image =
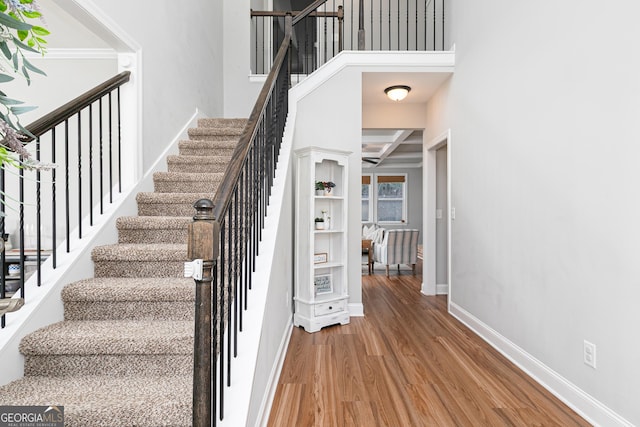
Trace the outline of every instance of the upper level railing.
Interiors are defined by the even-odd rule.
[[[224,418],[224,402],[225,388],[231,386],[232,360],[237,356],[239,332],[243,331],[243,311],[247,309],[255,264],[272,186],[288,111],[288,90],[290,86],[290,48],[294,26],[327,0],[318,0],[294,17],[290,14],[284,17],[283,36],[268,75],[213,201],[203,199],[196,203],[197,213],[189,231],[189,258],[203,260],[202,280],[196,280],[196,318],[194,350],[193,426],[209,426]]]
[[[127,71],[113,77],[27,126],[35,139],[25,146],[36,160],[57,166],[49,170],[31,170],[4,164],[0,169],[0,233],[5,241],[0,252],[0,300],[17,294],[25,299],[25,282],[32,275],[36,276],[37,287],[42,285],[42,263],[50,257],[53,269],[58,265],[58,246],[64,243],[63,251],[70,252],[72,240],[83,238],[87,226],[93,225],[95,216],[104,212],[105,204],[113,203],[113,193],[122,191],[122,169],[120,87],[129,81],[131,74]],[[5,327],[5,316],[1,317],[0,326]]]
[[[292,36],[292,72],[295,81],[311,73],[343,50],[398,51],[430,51],[445,50],[446,42],[445,19],[445,0],[329,0],[303,20],[294,29]],[[275,53],[282,38],[284,25],[283,16],[284,12],[251,10],[251,69],[253,74],[268,74]]]

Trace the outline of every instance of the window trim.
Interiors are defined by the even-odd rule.
[[[374,201],[374,213],[375,223],[378,224],[401,225],[407,225],[408,201],[408,173],[380,173],[378,174],[374,174],[374,191],[373,195]],[[393,180],[387,182],[401,182],[404,184],[402,200],[402,219],[399,221],[380,221],[378,217],[378,191],[379,177],[398,177],[403,179]],[[382,199],[385,200],[399,200],[399,198],[395,199]],[[369,198],[371,201],[371,193]]]
[[[369,198],[362,198],[362,190],[361,193],[361,202],[365,200],[369,201],[369,209],[368,216],[367,220],[362,220],[362,213],[361,216],[361,222],[364,224],[372,224],[374,216],[374,198],[372,197],[374,177],[373,174],[362,174],[362,185],[368,185],[365,182],[365,177],[368,177],[369,193]]]

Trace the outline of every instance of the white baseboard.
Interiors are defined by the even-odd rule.
[[[278,356],[276,362],[273,367],[268,381],[267,392],[264,396],[260,407],[256,425],[259,426],[266,427],[269,419],[274,397],[277,390],[278,382],[286,356],[288,347],[292,333],[293,327],[293,323],[291,319],[285,330],[278,351]]]
[[[361,303],[349,303],[348,306],[350,317],[364,317],[364,313],[363,304]]]
[[[527,374],[592,424],[598,426],[613,426],[634,427],[631,423],[560,375],[509,340],[462,308],[450,301],[450,314],[454,316]]]
[[[449,291],[449,285],[445,283],[446,284],[436,284],[436,295],[448,295]]]

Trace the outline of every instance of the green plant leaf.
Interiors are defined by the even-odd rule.
[[[15,105],[22,104],[25,102],[9,98],[5,96],[0,96],[0,103],[4,104],[5,105]]]
[[[16,72],[19,68],[19,62],[18,51],[16,48],[16,53],[14,54],[12,62],[13,62],[13,67]]]
[[[18,106],[14,107],[9,108],[13,114],[17,116],[18,115],[28,112],[32,111],[38,107],[35,106]]]
[[[32,29],[33,33],[38,35],[41,36],[45,36],[50,34],[50,32],[46,29],[42,27],[38,26],[33,26]]]
[[[5,2],[2,0],[0,0],[0,12],[5,12],[7,10],[7,6]]]
[[[0,72],[0,83],[5,83],[14,80],[14,77],[5,74],[1,74]]]
[[[36,11],[22,11],[22,15],[23,15],[28,18],[35,19],[33,18],[38,18],[42,16],[40,12]]]
[[[0,96],[0,103],[6,106],[12,106],[19,105],[24,103],[23,101],[17,100],[4,96]]]
[[[22,41],[24,41],[29,34],[29,32],[25,30],[21,30],[17,31],[18,38]]]
[[[11,52],[6,42],[2,41],[1,43],[0,41],[0,49],[8,60],[11,60],[12,56]]]
[[[46,73],[40,69],[36,67],[29,61],[25,58],[23,58],[23,65],[28,69],[36,73],[46,76]]]
[[[18,39],[19,38],[14,37],[13,40],[14,44],[18,47],[25,50],[36,53],[40,53],[40,52],[32,47],[29,46]]]
[[[35,38],[39,43],[43,44],[47,44],[47,41],[44,39],[40,37],[35,37]]]
[[[22,73],[25,77],[28,85],[30,85],[31,79],[26,67],[23,65],[21,69]]]
[[[0,12],[0,24],[18,30],[29,30],[33,27],[29,24],[19,21],[4,13]]]

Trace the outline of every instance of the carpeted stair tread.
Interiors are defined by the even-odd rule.
[[[137,229],[141,228],[150,229],[162,229],[171,228],[173,229],[182,228],[187,226],[194,220],[190,217],[158,216],[153,216],[149,217],[145,216],[126,216],[117,218],[116,224],[118,229]]]
[[[185,192],[214,192],[217,188],[224,174],[222,172],[216,173],[201,173],[165,172],[157,172],[153,174],[154,186],[154,191],[162,193]]]
[[[187,233],[188,225],[194,220],[189,217],[155,216],[139,216],[137,217],[121,217],[117,219],[116,224],[118,231],[118,243],[184,243],[188,237]]]
[[[242,134],[243,128],[241,127],[199,127],[187,129],[190,140],[210,140],[214,141],[219,140],[227,140],[233,138],[238,138]]]
[[[185,261],[187,254],[187,243],[182,244],[118,244],[98,246],[92,250],[92,258],[94,262],[99,261],[145,261],[149,260],[160,261]]]
[[[195,308],[195,284],[193,279],[162,277],[141,277],[133,278],[111,277],[86,279],[67,285],[62,291],[62,297],[64,304],[64,319],[71,320],[183,320],[193,321]]]
[[[154,172],[154,192],[137,194],[138,217],[119,217],[116,223],[119,243],[94,247],[91,254],[94,264],[94,278],[77,281],[64,287],[61,295],[64,305],[64,321],[37,330],[22,339],[20,349],[25,357],[24,378],[0,388],[0,403],[8,405],[65,405],[65,426],[191,426],[193,339],[195,302],[195,282],[183,277],[184,263],[187,259],[187,228],[196,212],[193,206],[198,199],[213,199],[248,120],[233,119],[199,119],[197,128],[188,129],[190,140],[178,142],[179,155],[167,156],[168,172]],[[229,265],[222,267],[228,275]]]
[[[66,427],[112,427],[135,426],[141,427],[174,426],[191,426],[192,384],[192,375],[170,376],[163,375],[158,377],[142,376],[115,377],[109,376],[57,377],[26,377],[10,384],[0,390],[0,402],[6,405],[40,405],[47,406],[53,404],[64,406]]]
[[[241,118],[199,118],[197,124],[197,126],[201,128],[226,127],[244,128],[249,120]]]
[[[208,172],[224,172],[231,158],[231,154],[224,156],[198,156],[172,155],[167,157],[168,172],[189,172],[193,173]]]
[[[26,356],[33,355],[93,355],[136,354],[141,355],[152,354],[191,354],[193,350],[193,321],[133,320],[91,321],[74,321],[66,320],[42,328],[24,337],[20,344],[20,352]]]
[[[196,201],[205,198],[212,201],[216,193],[212,192],[188,193],[158,193],[154,192],[150,193],[137,193],[136,199],[138,206],[138,215],[151,216],[188,216],[193,217],[196,212],[193,206]]]
[[[211,141],[209,140],[187,140],[179,141],[178,145],[179,149],[179,154],[182,155],[201,156],[222,155],[227,156],[231,155],[238,144],[238,139],[226,139],[224,140]]]
[[[102,301],[111,302],[129,302],[186,301],[193,302],[195,298],[195,283],[193,279],[187,278],[92,278],[78,281],[67,285],[62,291],[62,296],[64,303],[85,301],[90,302]]]

